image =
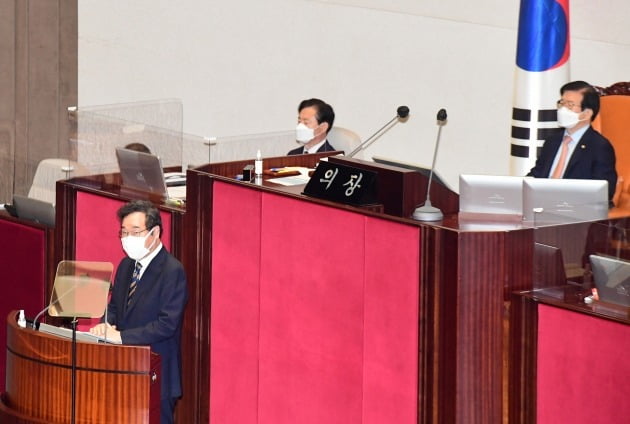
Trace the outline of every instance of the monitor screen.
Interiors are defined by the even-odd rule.
[[[131,189],[146,192],[158,194],[166,198],[168,195],[161,163],[160,158],[154,155],[132,150],[121,148],[116,148],[116,154],[121,175],[122,182],[122,186]]]
[[[593,273],[593,277],[597,288],[599,299],[604,301],[630,307],[630,262],[615,258],[597,255],[590,255],[589,257]]]
[[[561,249],[557,247],[541,243],[534,242],[534,261],[533,284],[533,288],[536,289],[551,287],[559,287],[567,284],[567,275]]]
[[[461,174],[459,180],[460,206],[460,215],[465,216],[490,216],[509,217],[520,220],[522,215],[522,195],[523,177],[509,176],[481,175]]]
[[[385,158],[377,156],[373,156],[372,159],[375,163],[383,164],[384,165],[393,166],[418,172],[427,178],[429,178],[431,172],[430,168],[426,168],[416,164],[408,163]],[[452,191],[451,189],[442,177],[434,170],[433,173],[432,181],[447,188]]]
[[[525,178],[523,182],[523,220],[536,225],[542,225],[600,220],[608,218],[608,182],[603,180],[567,179]]]
[[[55,227],[55,208],[53,204],[43,201],[25,196],[17,195],[17,194],[13,196],[13,205],[17,217],[23,219],[36,222],[43,225],[51,227]]]

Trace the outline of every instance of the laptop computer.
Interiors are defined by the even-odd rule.
[[[185,199],[185,174],[175,173],[177,177],[173,179],[172,174],[169,174],[169,180],[173,183],[171,188],[167,185],[160,158],[157,156],[150,154],[122,148],[116,148],[116,155],[120,171],[122,182],[122,186],[129,189],[156,194],[166,199]]]
[[[55,209],[54,204],[29,197],[15,194],[13,197],[13,205],[17,218],[36,222],[46,226],[53,227],[55,226]]]
[[[597,255],[590,255],[589,257],[593,274],[593,278],[597,289],[598,295],[600,300],[607,302],[630,307],[630,261],[623,260],[612,257]]]

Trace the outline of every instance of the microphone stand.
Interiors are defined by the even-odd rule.
[[[76,364],[77,350],[77,338],[76,340],[77,323],[78,321],[76,317],[73,317],[71,322],[72,326],[72,334],[71,373],[71,424],[75,424],[76,420],[76,376],[77,368]]]
[[[423,206],[417,207],[413,213],[413,219],[421,221],[440,221],[443,217],[443,213],[439,208],[432,206],[430,199],[430,191],[436,160],[441,134],[442,127],[445,125],[447,116],[445,109],[440,109],[437,115],[438,131],[431,169],[430,172],[427,188],[427,193],[426,200]]]
[[[379,137],[376,137],[380,135],[385,132],[384,130],[398,119],[402,119],[406,118],[409,114],[409,108],[406,106],[401,106],[397,108],[397,115],[388,122],[382,127],[364,141],[346,156],[347,158],[351,158],[360,151],[367,147],[375,141]]]

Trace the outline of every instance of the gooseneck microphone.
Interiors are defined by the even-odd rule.
[[[409,114],[409,108],[406,106],[399,106],[397,109],[397,116],[400,118],[406,118]]]
[[[434,153],[428,181],[426,200],[424,205],[416,208],[413,214],[413,219],[423,221],[437,221],[443,219],[443,214],[440,209],[432,206],[430,199],[430,191],[436,160],[441,134],[442,127],[446,124],[447,116],[446,110],[442,108],[437,112],[437,118],[438,132],[434,149]]]
[[[52,307],[58,304],[59,304],[60,300],[62,299],[74,291],[74,287],[71,287],[55,299],[48,304],[45,308],[36,315],[34,319],[32,324],[32,328],[35,330],[39,329],[38,328],[37,324],[40,317],[45,313]]]
[[[397,115],[388,122],[382,127],[378,130],[351,152],[345,157],[351,158],[360,151],[372,144],[384,131],[391,124],[395,121],[406,118],[409,114],[409,108],[406,106],[399,106],[397,109]]]

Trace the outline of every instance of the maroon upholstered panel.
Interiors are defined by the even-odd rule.
[[[117,210],[125,203],[118,200],[81,191],[77,192],[76,221],[75,259],[89,261],[110,261],[116,267],[124,255],[117,233],[120,226],[116,214]],[[166,248],[170,249],[171,241],[171,214],[162,211],[161,215],[163,226],[162,242]]]
[[[361,422],[362,411],[364,284],[365,218],[360,215],[275,195],[263,194],[260,286],[259,423],[342,423]]]
[[[418,410],[417,394],[418,380],[417,359],[419,355],[418,347],[420,236],[418,227],[409,227],[370,217],[366,222],[364,341],[363,390],[363,424],[398,423],[416,423]]]
[[[46,229],[32,226],[0,218],[0,234],[3,241],[0,245],[0,268],[2,275],[0,279],[0,316],[2,320],[0,327],[0,392],[5,390],[6,336],[6,324],[4,320],[11,310],[24,309],[27,318],[34,318],[44,307],[46,244]]]
[[[260,266],[260,230],[261,212],[260,203],[261,193],[253,190],[235,190],[228,185],[215,183],[213,199],[218,199],[213,208],[213,222],[220,222],[213,228],[212,241],[213,256],[211,312],[210,409],[211,422],[226,423],[255,423],[257,415],[258,371],[259,282]]]
[[[627,357],[630,350],[630,326],[584,314],[541,304],[538,309],[537,423],[604,423],[625,422],[630,415],[630,403],[627,398],[630,391],[630,362]]]
[[[359,214],[215,181],[213,196],[213,214],[212,271],[210,412],[211,422],[232,423],[380,423],[384,422],[413,423],[417,422],[419,228],[367,217]]]
[[[116,216],[116,211],[123,205],[122,201],[117,200],[89,193],[78,191],[76,205],[76,224],[75,259],[85,261],[103,261],[112,262],[115,268],[124,255],[117,232],[120,226]]]

